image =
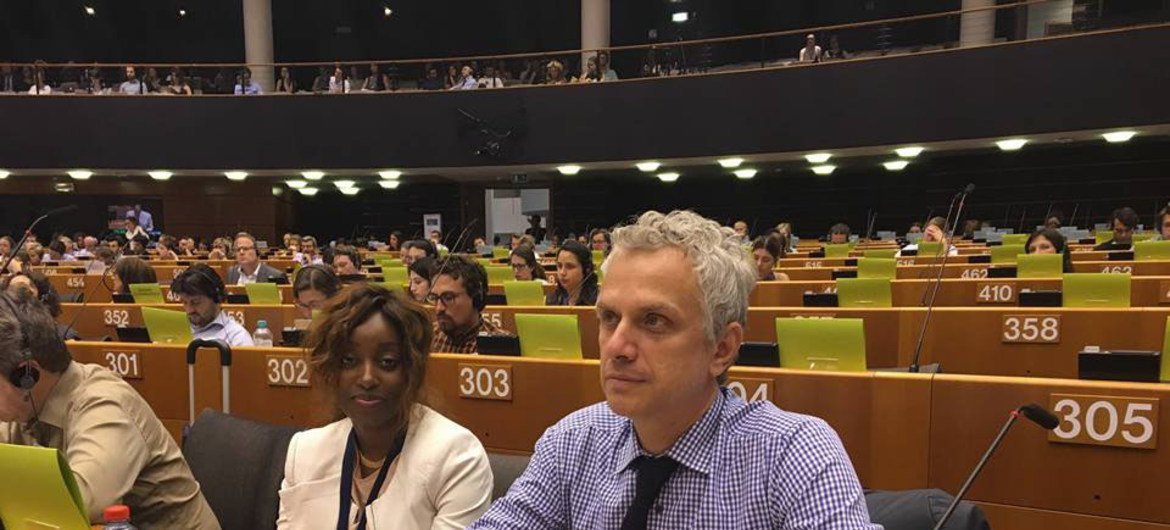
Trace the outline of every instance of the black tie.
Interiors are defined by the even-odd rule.
[[[649,512],[665,484],[678,466],[678,462],[666,456],[656,458],[641,456],[635,461],[634,465],[637,473],[635,499],[623,519],[621,530],[646,530]]]

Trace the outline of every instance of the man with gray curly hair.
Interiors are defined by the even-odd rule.
[[[749,298],[757,275],[733,231],[690,211],[650,212],[612,233],[613,249],[603,266],[606,276],[598,301],[601,384],[607,400],[571,414],[543,433],[527,469],[504,496],[471,529],[534,529],[613,528],[629,529],[735,528],[873,530],[858,479],[838,436],[822,419],[782,411],[766,400],[748,403],[721,386],[743,340]]]

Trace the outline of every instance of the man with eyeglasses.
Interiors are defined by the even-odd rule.
[[[450,256],[440,263],[438,274],[433,278],[431,291],[426,300],[435,306],[435,319],[431,353],[476,353],[478,348],[477,338],[482,334],[494,335],[504,332],[488,321],[483,319],[481,313],[485,306],[488,284],[486,271],[480,264],[462,256]]]
[[[255,238],[250,233],[242,232],[235,237],[236,264],[228,270],[227,285],[245,285],[255,283],[266,283],[275,278],[285,278],[284,273],[261,262],[257,251]]]
[[[1112,226],[1113,238],[1094,247],[1094,251],[1108,251],[1131,250],[1133,242],[1133,235],[1140,220],[1136,212],[1131,207],[1124,207],[1114,211],[1112,217]]]

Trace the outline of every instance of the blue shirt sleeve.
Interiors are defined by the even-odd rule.
[[[557,529],[568,528],[567,519],[568,508],[565,488],[557,469],[559,432],[556,425],[547,430],[536,445],[534,454],[524,472],[513,484],[506,495],[495,502],[486,514],[470,526],[468,530],[505,529],[528,530]]]
[[[778,495],[773,494],[773,511],[783,530],[881,530],[882,526],[871,523],[863,492],[849,458],[838,436],[823,420],[811,418],[796,431],[789,447],[781,453],[772,469],[769,486],[773,492],[784,492]]]

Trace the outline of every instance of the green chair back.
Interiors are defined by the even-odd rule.
[[[866,258],[872,258],[893,259],[897,256],[898,249],[873,249],[863,251],[863,256]]]
[[[163,304],[165,301],[161,291],[161,286],[157,283],[145,283],[141,284],[131,284],[128,286],[131,294],[134,298],[135,303],[140,304]]]
[[[394,267],[384,268],[383,271],[384,283],[398,285],[407,285],[409,282],[409,272],[407,268],[399,266],[400,267]]]
[[[150,307],[142,307],[142,314],[144,322],[150,336],[151,341],[156,343],[173,344],[185,346],[191,342],[193,337],[187,317],[186,312]]]
[[[824,248],[825,254],[825,258],[847,258],[852,248],[852,246],[848,244],[826,244]]]
[[[510,249],[503,247],[493,247],[492,251],[492,255],[493,259],[509,258],[510,253]]]
[[[496,285],[502,284],[508,281],[516,280],[511,266],[489,266],[484,268],[486,269],[489,284]]]
[[[1008,245],[1003,245],[990,247],[991,261],[992,264],[1016,264],[1020,254],[1025,254],[1025,249],[1023,244]]]
[[[1099,231],[1095,232],[1095,240],[1098,245],[1109,241],[1113,239],[1114,235],[1111,230],[1106,230],[1104,231]]]
[[[540,282],[534,281],[505,281],[503,283],[506,300],[508,306],[544,306],[546,301],[544,289]]]
[[[1017,278],[1061,278],[1063,274],[1063,254],[1058,253],[1056,254],[1021,254],[1016,257],[1017,261]]]
[[[245,285],[245,293],[247,294],[250,304],[256,304],[279,305],[283,303],[279,286],[273,283],[261,283],[256,283]]]
[[[1003,234],[1002,239],[1002,245],[1022,245],[1026,244],[1029,234]]]
[[[577,315],[527,314],[515,314],[515,320],[520,343],[522,357],[554,359],[582,359],[583,356]]]
[[[1068,273],[1063,275],[1063,307],[1072,307],[1105,308],[1110,307],[1131,307],[1131,275],[1127,274],[1095,273]]]
[[[918,251],[917,255],[926,257],[939,256],[942,250],[942,243],[938,242],[918,242]]]
[[[857,278],[881,278],[891,280],[896,278],[896,260],[892,258],[881,258],[863,257],[858,260],[857,271],[858,273]]]
[[[863,319],[844,318],[818,319],[776,318],[777,339],[781,368],[837,371],[863,371],[867,370],[865,344],[864,323]]]
[[[1136,261],[1170,260],[1170,241],[1140,241],[1134,243],[1134,256]]]

